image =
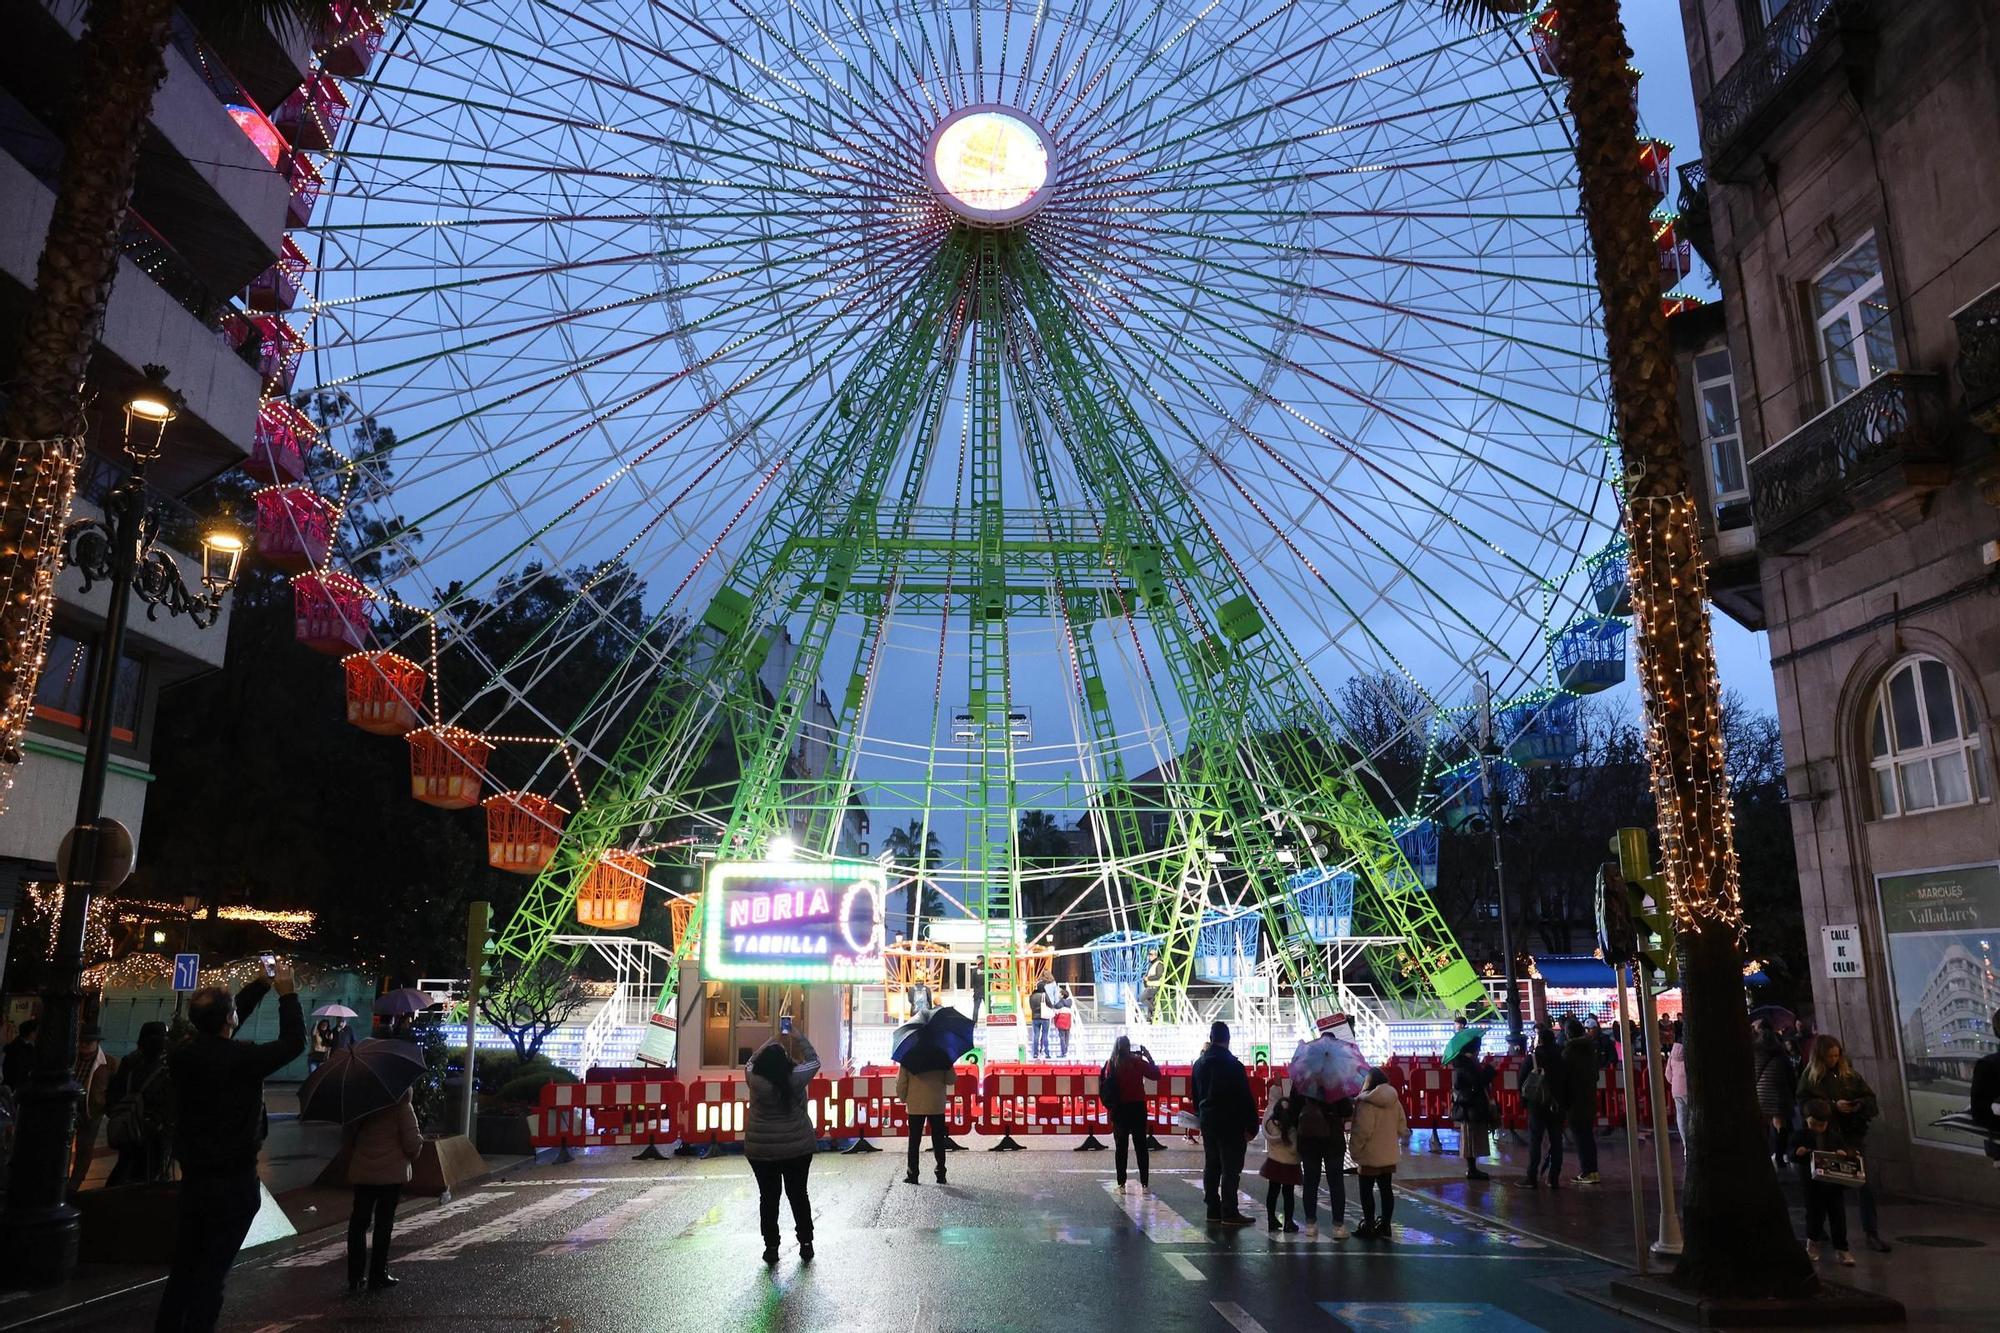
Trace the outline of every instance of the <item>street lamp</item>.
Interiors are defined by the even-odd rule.
[[[1511,938],[1511,914],[1505,885],[1502,848],[1502,827],[1504,816],[1504,796],[1497,780],[1496,763],[1503,753],[1494,724],[1490,678],[1482,672],[1480,740],[1479,753],[1482,785],[1487,805],[1486,821],[1491,837],[1495,883],[1505,969],[1506,1007],[1510,1051],[1524,1050],[1526,1046],[1520,1008],[1518,969]]]
[[[239,530],[218,523],[204,533],[199,591],[189,586],[174,555],[157,543],[158,523],[151,515],[144,472],[162,451],[165,431],[183,409],[181,395],[166,384],[166,368],[148,365],[142,384],[125,405],[124,449],[133,464],[130,473],[104,500],[104,518],[77,520],[64,531],[64,560],[82,573],[85,591],[100,581],[111,584],[100,643],[93,664],[76,820],[61,877],[65,889],[55,945],[52,988],[45,994],[35,1068],[22,1098],[5,1212],[0,1215],[0,1249],[31,1284],[55,1285],[72,1275],[77,1255],[81,1216],[65,1196],[81,1089],[75,1080],[86,912],[93,887],[116,887],[104,870],[107,836],[119,832],[112,821],[101,819],[118,674],[131,598],[145,601],[149,620],[163,609],[204,629],[216,623],[247,544]]]

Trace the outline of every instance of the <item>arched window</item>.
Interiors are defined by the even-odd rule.
[[[1879,689],[1870,727],[1871,764],[1879,814],[1884,818],[1968,804],[1988,799],[1987,782],[1975,712],[1945,663],[1929,656],[1916,656],[1896,665]]]

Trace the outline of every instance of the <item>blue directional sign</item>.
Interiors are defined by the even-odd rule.
[[[200,958],[198,953],[177,953],[174,958],[173,981],[173,989],[177,992],[191,992],[199,988],[199,974]]]

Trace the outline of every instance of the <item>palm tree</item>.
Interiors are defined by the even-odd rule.
[[[177,0],[89,0],[79,50],[76,89],[50,225],[39,263],[10,398],[0,422],[0,581],[0,766],[20,763],[20,745],[46,644],[53,584],[84,433],[84,390],[87,367],[120,258],[120,237],[132,196],[140,151],[156,91],[167,75],[166,53]],[[267,24],[288,32],[316,32],[331,16],[331,0],[234,0],[212,8],[211,32],[220,23],[248,32]]]
[[[920,903],[926,910],[925,915],[935,915],[942,910],[942,904],[927,883],[925,872],[942,858],[941,847],[935,832],[926,832],[922,818],[912,818],[907,825],[893,828],[884,839],[884,848],[896,866],[906,868],[911,877],[906,890],[906,939],[914,940],[916,936]]]
[[[1722,708],[1706,602],[1705,564],[1678,423],[1676,369],[1660,299],[1649,193],[1640,173],[1632,74],[1618,0],[1553,0],[1560,8],[1556,57],[1575,134],[1581,199],[1595,258],[1623,475],[1640,672],[1648,719],[1651,780],[1660,825],[1661,869],[1671,892],[1685,1008],[1690,1121],[1685,1248],[1674,1274],[1677,1283],[1711,1297],[1794,1296],[1815,1290],[1816,1278],[1792,1234],[1783,1197],[1769,1165],[1752,1088],[1750,1035],[1742,988],[1741,903],[1722,738]],[[1515,19],[1526,8],[1524,0],[1434,0],[1443,14],[1478,26]]]

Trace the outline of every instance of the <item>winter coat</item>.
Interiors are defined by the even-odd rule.
[[[1257,1109],[1243,1064],[1226,1046],[1212,1045],[1194,1063],[1191,1073],[1191,1090],[1203,1134],[1215,1138],[1237,1135],[1247,1138],[1257,1125]]]
[[[1587,1039],[1571,1039],[1563,1048],[1564,1078],[1567,1117],[1573,1123],[1588,1123],[1595,1120],[1600,1067],[1598,1054],[1593,1043]]]
[[[1039,1021],[1044,1020],[1047,1002],[1046,997],[1040,988],[1036,988],[1029,994],[1029,1008],[1031,1020]]]
[[[1295,1128],[1288,1138],[1286,1129],[1274,1115],[1266,1120],[1265,1125],[1267,1159],[1280,1165],[1299,1165],[1301,1160],[1299,1142]]]
[[[1845,1099],[1858,1104],[1854,1112],[1842,1112],[1835,1106],[1832,1124],[1857,1149],[1865,1138],[1870,1123],[1879,1113],[1879,1104],[1875,1093],[1858,1071],[1851,1070],[1846,1074],[1829,1073],[1815,1079],[1809,1063],[1801,1075],[1797,1090],[1798,1103],[1823,1098],[1831,1105]]]
[[[356,1185],[401,1185],[411,1180],[413,1163],[421,1152],[422,1138],[411,1099],[407,1095],[400,1101],[343,1127],[343,1143],[351,1152],[347,1173],[348,1183]]]
[[[1146,1098],[1145,1082],[1149,1079],[1157,1081],[1161,1076],[1157,1066],[1150,1056],[1133,1050],[1114,1068],[1107,1060],[1106,1071],[1115,1075],[1118,1104],[1143,1103]]]
[[[292,994],[279,997],[279,1035],[275,1041],[259,1044],[199,1033],[168,1056],[174,1092],[175,1153],[186,1177],[212,1177],[254,1172],[267,1127],[263,1097],[264,1080],[297,1058],[306,1045],[299,996]],[[259,979],[238,994],[238,1014],[251,1010],[269,987]]]
[[[1393,1168],[1398,1164],[1408,1129],[1406,1114],[1394,1087],[1386,1082],[1357,1098],[1347,1149],[1359,1169],[1376,1173]]]
[[[1562,1046],[1552,1041],[1536,1044],[1531,1057],[1531,1069],[1540,1074],[1540,1096],[1537,1103],[1526,1108],[1532,1113],[1567,1115],[1568,1106],[1566,1077],[1567,1073]]]
[[[2000,1051],[1983,1056],[1975,1064],[1971,1079],[1969,1112],[1972,1120],[1986,1130],[1989,1135],[2000,1136],[2000,1090]]]
[[[953,1081],[951,1070],[942,1069],[913,1074],[907,1068],[899,1069],[896,1087],[897,1096],[905,1103],[907,1116],[945,1115]]]
[[[1677,1099],[1685,1099],[1687,1095],[1687,1072],[1685,1058],[1685,1042],[1677,1042],[1668,1051],[1665,1062],[1665,1077],[1670,1097]]]
[[[1758,1106],[1763,1115],[1789,1125],[1792,1117],[1796,1080],[1790,1056],[1780,1038],[1774,1033],[1769,1033],[1753,1050],[1753,1065]]]
[[[1453,1074],[1451,1115],[1454,1122],[1463,1125],[1491,1125],[1494,1119],[1487,1089],[1497,1075],[1497,1071],[1485,1065],[1468,1053],[1453,1061],[1451,1066]]]
[[[820,1062],[810,1043],[800,1037],[799,1044],[803,1058],[793,1067],[789,1089],[782,1089],[758,1073],[746,1071],[747,1108],[743,1132],[744,1154],[749,1160],[784,1161],[807,1156],[816,1151],[818,1136],[807,1112],[807,1086],[820,1070]]]

